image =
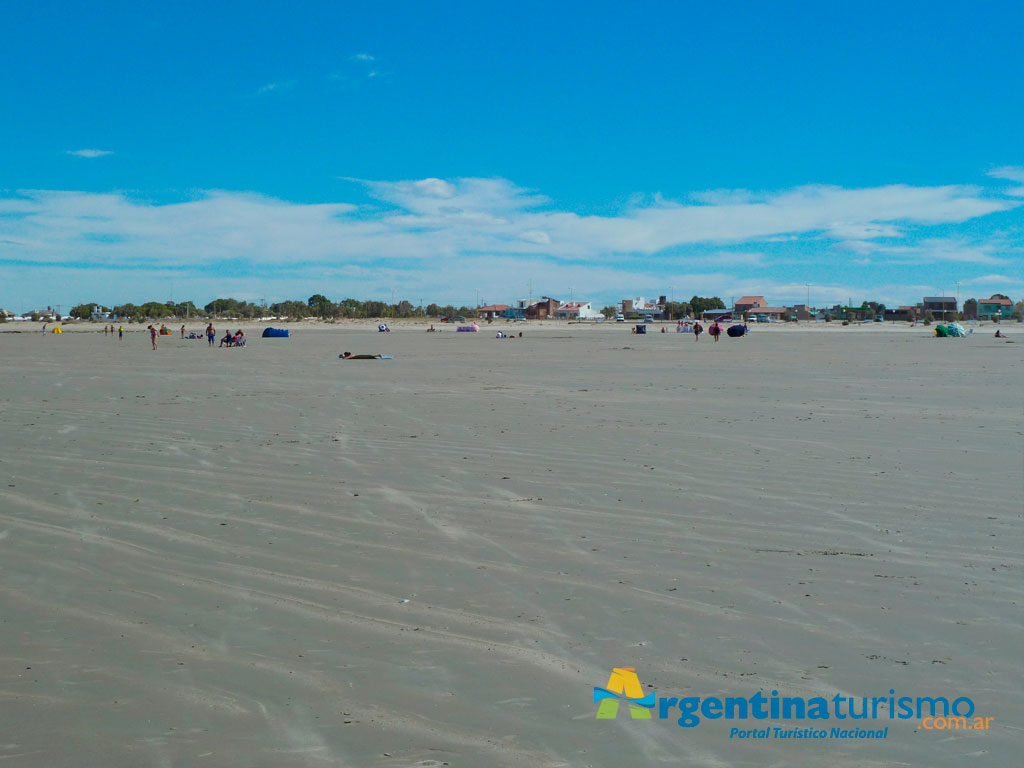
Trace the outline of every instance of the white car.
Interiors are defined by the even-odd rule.
[[[625,322],[625,319],[624,314],[618,313],[615,316],[615,322]]]

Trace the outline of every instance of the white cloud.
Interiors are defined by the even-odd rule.
[[[1021,183],[1021,186],[1016,187],[1006,190],[1006,194],[1019,197],[1024,197],[1024,166],[1002,166],[991,170],[987,173],[990,177]]]
[[[295,85],[295,81],[291,80],[285,81],[275,81],[269,82],[257,89],[257,94],[260,95],[276,92],[281,92],[289,90]]]
[[[952,262],[994,265],[1006,263],[1006,258],[1002,254],[1008,249],[1003,241],[975,242],[962,238],[926,238],[912,244],[884,245],[861,241],[845,241],[838,244],[841,249],[860,254],[882,257],[889,262],[925,264],[939,262]]]
[[[371,62],[376,60],[376,57],[370,54],[366,53],[356,53],[349,58],[354,61]]]
[[[93,149],[82,149],[78,150],[67,150],[67,154],[79,157],[92,159],[93,158],[97,158],[113,154],[113,151]]]
[[[501,178],[428,179],[360,182],[376,202],[362,207],[346,203],[300,204],[252,193],[211,191],[185,201],[157,206],[122,194],[31,190],[0,198],[0,259],[46,264],[86,265],[156,270],[239,263],[253,275],[237,278],[238,289],[271,279],[275,285],[307,284],[311,275],[330,275],[372,291],[387,285],[415,284],[426,295],[445,296],[470,282],[495,286],[493,300],[521,291],[508,287],[510,274],[525,283],[530,276],[576,287],[581,294],[625,290],[642,293],[698,278],[706,281],[700,291],[732,295],[750,291],[799,300],[804,293],[783,282],[774,283],[766,270],[796,255],[810,261],[818,272],[862,262],[858,269],[891,265],[1004,264],[1017,243],[980,237],[973,229],[977,218],[1024,203],[985,195],[978,188],[962,186],[912,187],[903,184],[864,189],[812,186],[771,193],[706,193],[699,203],[679,203],[655,197],[636,198],[617,215],[585,216],[553,207],[546,197]],[[971,222],[971,237],[944,234],[963,222]],[[853,286],[837,285],[818,291],[858,296]],[[943,224],[944,237],[928,236],[930,225]],[[737,281],[731,272],[752,275],[748,282]]]

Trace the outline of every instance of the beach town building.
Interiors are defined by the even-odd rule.
[[[766,318],[771,321],[781,320],[793,313],[785,307],[778,307],[758,306],[747,311],[747,316],[751,318],[755,317],[759,318]]]
[[[912,306],[903,305],[895,308],[885,308],[883,315],[883,319],[889,321],[914,321],[917,317],[917,308]]]
[[[999,298],[994,297],[986,299],[977,299],[976,319],[982,320],[998,318],[1001,319],[1007,319],[1011,318],[1013,311],[1013,302],[1007,298]]]
[[[557,319],[576,320],[584,320],[601,318],[604,316],[598,311],[592,308],[592,302],[571,302],[560,305],[556,312]]]
[[[547,319],[555,317],[558,307],[562,304],[559,300],[549,297],[543,297],[539,299],[519,299],[504,310],[504,317],[512,319]]]
[[[926,312],[931,312],[936,319],[956,319],[957,311],[957,300],[953,297],[924,297],[921,309],[922,317]]]
[[[733,310],[737,315],[757,309],[758,313],[763,313],[760,308],[767,307],[768,303],[764,296],[744,296],[735,302]]]
[[[621,312],[626,316],[639,316],[645,319],[647,318],[664,317],[665,307],[667,301],[665,296],[660,297],[658,302],[653,302],[649,301],[642,296],[631,299],[624,299],[621,303]]]
[[[477,311],[479,318],[486,319],[494,319],[500,317],[505,317],[505,312],[510,308],[509,305],[503,304],[496,304],[479,307]]]

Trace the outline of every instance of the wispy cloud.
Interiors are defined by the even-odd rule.
[[[78,150],[67,150],[66,154],[88,159],[97,158],[113,154],[113,152],[108,150],[90,149],[80,149]]]
[[[351,56],[350,60],[354,61],[369,62],[375,61],[376,57],[370,54],[366,53],[356,53]]]
[[[257,89],[257,94],[261,95],[276,92],[281,92],[289,90],[295,85],[295,80],[286,80],[284,81],[273,81],[269,82]]]
[[[1019,197],[1024,196],[1024,166],[1003,166],[989,170],[988,175],[993,178],[1012,181],[1021,184],[1020,186],[1006,190],[1006,194]]]
[[[361,206],[348,203],[300,204],[252,193],[210,191],[181,202],[153,206],[119,194],[30,190],[0,200],[0,261],[79,269],[84,265],[159,270],[231,263],[236,275],[287,275],[289,282],[327,273],[372,292],[384,281],[451,296],[471,279],[482,287],[518,292],[507,285],[509,275],[530,276],[598,293],[653,290],[699,278],[702,290],[730,293],[778,291],[774,296],[803,297],[802,280],[795,289],[783,276],[796,260],[819,271],[814,279],[824,284],[823,274],[899,266],[915,282],[930,282],[932,264],[959,264],[966,281],[969,268],[996,265],[1014,273],[1022,244],[1008,235],[982,237],[977,223],[986,215],[1024,205],[967,185],[923,187],[896,185],[859,189],[815,185],[767,193],[715,193],[695,202],[677,202],[649,196],[635,199],[613,216],[581,215],[555,207],[546,196],[502,178],[431,178],[399,181],[357,180],[375,202]],[[854,286],[838,283],[816,289],[817,297],[858,295]]]

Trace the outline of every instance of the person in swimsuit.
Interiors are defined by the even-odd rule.
[[[380,354],[371,355],[373,354],[362,354],[356,355],[347,351],[338,357],[345,360],[360,359],[380,359],[384,356]]]
[[[153,350],[157,350],[157,337],[158,331],[153,325],[149,325],[148,330],[150,331],[152,347]]]
[[[693,330],[695,342],[699,340],[699,335],[703,332],[703,328],[698,321],[694,326]]]

